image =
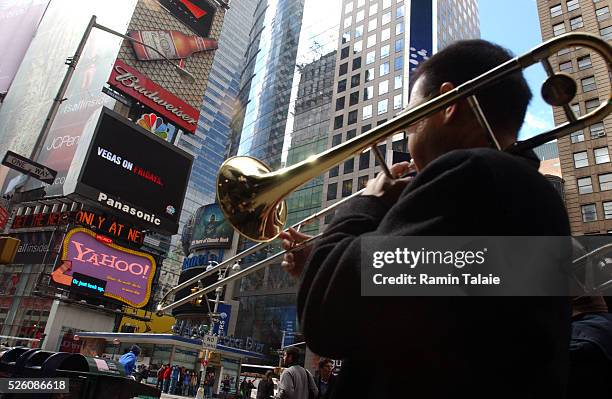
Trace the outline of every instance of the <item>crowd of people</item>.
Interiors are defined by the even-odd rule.
[[[166,393],[185,396],[195,396],[197,392],[199,384],[198,374],[193,370],[189,370],[184,367],[180,367],[176,365],[172,366],[169,363],[160,367],[157,372],[157,388]]]

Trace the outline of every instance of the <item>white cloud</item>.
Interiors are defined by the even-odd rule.
[[[552,115],[552,110],[546,105],[543,107],[530,107],[531,109],[527,111],[523,125],[519,134],[519,140],[525,140],[551,129],[554,127]]]
[[[526,114],[525,121],[526,125],[534,129],[549,129],[553,127],[552,121],[547,118],[543,118],[532,113],[528,111]]]

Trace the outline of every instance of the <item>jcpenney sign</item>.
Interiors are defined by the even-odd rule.
[[[195,132],[199,115],[198,111],[171,93],[155,83],[131,67],[119,60],[116,60],[109,82],[114,88],[141,102],[180,126],[190,132]]]

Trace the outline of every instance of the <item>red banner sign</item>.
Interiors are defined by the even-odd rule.
[[[114,88],[144,104],[188,131],[194,134],[196,127],[199,114],[198,110],[192,107],[176,96],[155,83],[144,75],[120,60],[117,59],[113,68],[109,82]]]

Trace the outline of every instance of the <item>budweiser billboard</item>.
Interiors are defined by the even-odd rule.
[[[117,90],[127,95],[148,106],[156,112],[180,126],[189,132],[194,133],[196,128],[199,114],[198,110],[192,107],[176,96],[155,83],[147,77],[123,62],[117,59],[113,68],[110,79],[108,83]]]
[[[150,254],[122,247],[115,244],[103,242],[97,239],[97,234],[85,228],[75,228],[68,232],[65,237],[62,250],[61,263],[54,271],[51,276],[54,283],[68,287],[74,286],[75,275],[87,276],[105,283],[105,287],[97,292],[103,293],[103,296],[115,299],[137,308],[143,307],[148,303],[156,267],[156,262]],[[79,283],[83,280],[81,276]]]
[[[154,31],[131,31],[128,35],[134,39],[154,48],[164,55],[167,59],[182,59],[187,58],[195,53],[214,50],[218,48],[218,44],[215,39],[207,38],[203,38],[193,35],[189,36],[178,31],[162,30]],[[137,42],[131,42],[132,47],[138,60],[145,61],[164,59],[161,55]]]

